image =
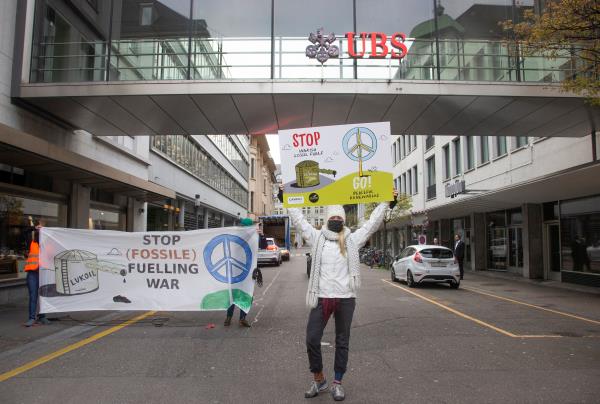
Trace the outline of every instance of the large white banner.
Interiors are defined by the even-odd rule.
[[[257,262],[258,235],[254,227],[230,227],[184,232],[127,232],[54,228],[42,228],[40,236],[40,313],[98,310],[146,310],[179,311],[225,310],[233,303],[247,312],[251,308],[254,285],[252,274]]]
[[[391,152],[390,123],[385,122],[315,127],[278,131],[281,153],[281,165],[284,190],[284,207],[296,207],[317,205],[348,204],[388,201],[393,199],[393,182]]]

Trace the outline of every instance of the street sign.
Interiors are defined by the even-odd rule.
[[[448,199],[448,197],[453,198],[460,194],[465,193],[466,191],[466,187],[465,182],[466,181],[463,180],[459,181],[454,182],[456,183],[446,185],[445,190],[445,195]]]

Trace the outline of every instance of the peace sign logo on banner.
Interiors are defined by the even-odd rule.
[[[247,277],[251,270],[252,264],[252,252],[247,242],[243,239],[234,235],[227,234],[217,236],[210,240],[203,252],[204,260],[207,270],[214,278],[220,282],[232,284],[241,282]]]

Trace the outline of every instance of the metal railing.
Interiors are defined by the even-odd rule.
[[[305,49],[309,43],[306,38],[291,37],[195,38],[182,37],[166,39],[130,39],[99,42],[37,43],[32,53],[31,82],[135,81],[160,80],[237,80],[260,79],[320,79],[335,80],[358,79],[389,80],[444,80],[512,82],[558,82],[575,74],[575,61],[570,50],[552,59],[541,56],[524,56],[514,43],[505,41],[463,40],[438,40],[440,54],[436,54],[436,40],[407,39],[408,54],[403,60],[388,58],[381,59],[355,59],[347,56],[347,44],[344,37],[338,41],[341,57],[329,59],[324,65],[305,56]]]

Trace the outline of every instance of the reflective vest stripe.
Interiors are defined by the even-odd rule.
[[[24,269],[26,271],[34,271],[39,269],[39,245],[36,241],[32,241],[30,245],[29,255],[28,255]]]

